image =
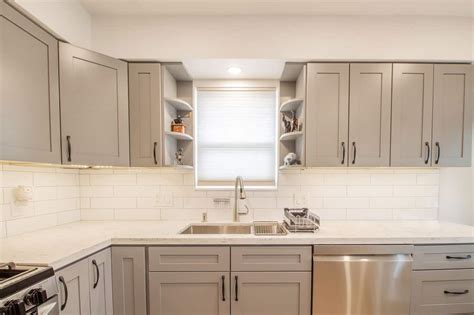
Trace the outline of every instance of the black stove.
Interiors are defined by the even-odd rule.
[[[48,314],[55,315],[59,314],[58,301],[57,295],[58,291],[54,275],[54,270],[50,267],[42,265],[32,265],[9,263],[0,264],[0,315],[16,315],[39,314]]]

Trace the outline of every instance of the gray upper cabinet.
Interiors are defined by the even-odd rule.
[[[50,163],[61,163],[60,143],[59,98],[58,73],[58,44],[57,40],[4,2],[0,0],[0,60],[1,76],[4,80],[0,83],[0,160],[24,161]]]
[[[130,159],[131,165],[136,167],[140,166],[147,167],[161,165],[161,120],[161,65],[157,63],[129,63],[129,97],[130,101],[129,105],[130,111]]]
[[[128,97],[127,80],[127,63],[101,54],[83,49],[64,43],[60,43],[59,48],[60,72],[60,82],[61,120],[63,163],[70,164],[125,166],[129,165]]]
[[[389,166],[390,162],[390,146],[391,112],[392,64],[361,64],[350,64],[350,107],[349,130],[349,166]]]
[[[433,65],[429,64],[393,64],[393,71],[392,123],[391,156],[391,166],[431,166],[432,148],[431,142],[432,124],[433,100]]]
[[[434,95],[433,118],[433,166],[471,166],[471,127],[472,93],[473,88],[472,83],[472,65],[452,65],[434,65]]]
[[[349,92],[349,64],[308,64],[307,77],[307,91],[306,114],[307,125],[306,126],[306,166],[310,167],[323,166],[347,166],[348,160],[348,146]]]

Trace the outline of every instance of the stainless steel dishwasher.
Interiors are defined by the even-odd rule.
[[[409,314],[410,308],[412,261],[413,246],[397,245],[316,245],[314,249],[313,264],[313,315],[328,315],[332,314],[343,315],[396,315]]]

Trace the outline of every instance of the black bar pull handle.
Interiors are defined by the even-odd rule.
[[[226,301],[225,294],[225,275],[223,275],[221,276],[222,284],[222,301],[226,302],[224,301]]]
[[[468,260],[472,258],[472,256],[468,254],[469,255],[461,256],[452,256],[450,255],[446,256],[446,259],[451,260]]]
[[[469,292],[469,290],[465,289],[467,290],[461,291],[452,291],[446,290],[445,289],[444,294],[451,295],[461,295],[468,294]]]
[[[93,285],[93,289],[95,289],[97,286],[99,282],[100,277],[100,273],[99,268],[95,259],[91,261],[93,262],[92,263],[96,270],[96,280]]]
[[[353,150],[353,157],[352,164],[355,164],[356,160],[357,150],[356,146],[356,142],[352,142]]]
[[[439,142],[436,142],[435,144],[437,148],[437,158],[436,156],[435,164],[439,164],[439,163],[441,152],[440,146]]]
[[[63,285],[64,291],[64,302],[60,307],[60,308],[62,312],[65,308],[67,304],[68,300],[68,290],[67,285],[63,277],[64,276],[59,276],[58,281]]]
[[[426,145],[427,151],[426,158],[424,162],[426,164],[428,164],[430,159],[431,151],[429,142],[425,142],[425,147]]]
[[[238,301],[238,277],[236,274],[235,279],[235,301]]]
[[[67,161],[70,162],[72,161],[71,154],[72,156],[71,136],[70,138],[69,134],[67,137],[66,135],[67,145]]]
[[[342,152],[342,158],[341,165],[344,165],[345,163],[345,157],[346,153],[345,142],[341,142]]]
[[[155,142],[154,141],[153,154],[154,164],[156,165],[158,164],[157,159],[156,151],[157,147],[157,144],[159,143]]]

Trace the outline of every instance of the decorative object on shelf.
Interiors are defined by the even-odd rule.
[[[296,165],[300,165],[301,163],[300,159],[299,161],[296,154],[292,152],[289,152],[284,158],[284,165],[287,166]]]
[[[183,165],[183,161],[182,161],[184,157],[184,153],[182,148],[179,148],[177,152],[175,154],[176,165]]]
[[[291,117],[289,117],[285,114],[282,114],[282,121],[283,125],[284,133],[287,133],[296,131],[300,130],[301,127],[298,122],[298,118],[296,116],[296,111],[291,111]]]
[[[171,130],[172,132],[185,133],[185,126],[183,123],[183,121],[180,115],[178,115],[177,118],[172,121],[171,126]]]

